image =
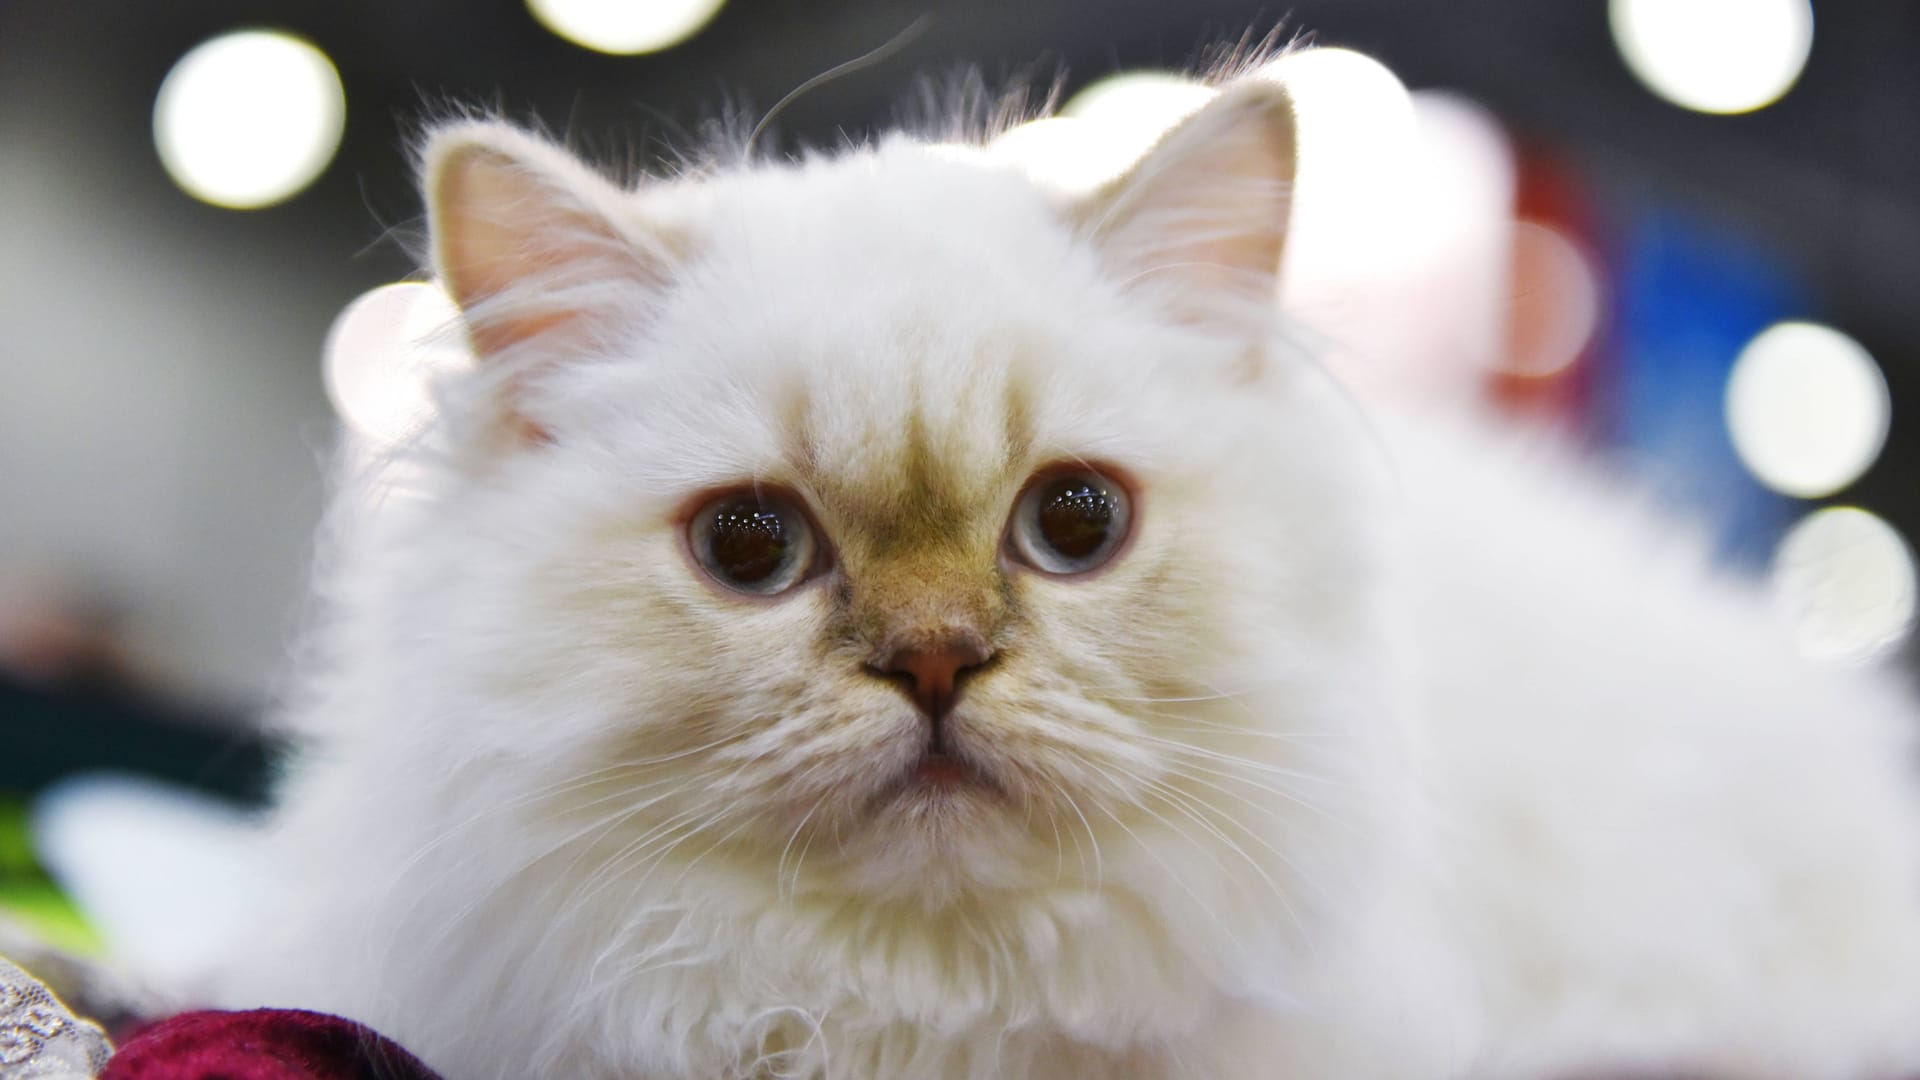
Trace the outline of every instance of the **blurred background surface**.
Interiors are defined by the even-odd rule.
[[[472,105],[543,124],[598,161],[646,165],[701,139],[719,116],[755,118],[819,74],[880,50],[787,102],[759,144],[771,156],[862,138],[924,108],[926,82],[1058,85],[1069,117],[1004,136],[1005,151],[1060,184],[1094,183],[1199,99],[1178,73],[1275,24],[1277,8],[1239,0],[1068,0],[781,3],[769,0],[497,0],[475,3],[12,0],[0,15],[0,907],[86,943],[24,838],[30,801],[68,777],[133,771],[254,805],[264,792],[275,750],[256,730],[299,622],[304,574],[340,413],[368,444],[404,431],[419,393],[407,347],[434,303],[425,286],[369,292],[417,273],[409,138],[427,118]],[[1310,49],[1280,62],[1301,103],[1305,160],[1283,304],[1355,383],[1378,395],[1480,393],[1521,421],[1558,426],[1712,534],[1730,572],[1764,578],[1807,652],[1836,663],[1911,659],[1920,436],[1904,418],[1920,382],[1920,5],[1881,0],[1296,0],[1279,35]]]

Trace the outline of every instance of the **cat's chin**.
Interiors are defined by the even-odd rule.
[[[899,775],[875,797],[875,810],[882,812],[897,808],[904,803],[910,808],[923,808],[932,813],[958,812],[963,800],[975,798],[1002,802],[1006,797],[1004,787],[989,770],[969,756],[952,750],[928,749],[909,762]]]
[[[894,848],[922,849],[938,857],[953,857],[983,830],[995,831],[990,824],[1007,815],[1008,801],[1003,788],[983,769],[958,756],[931,751],[916,758],[873,797],[868,808],[868,828]]]
[[[922,752],[909,761],[869,798],[860,825],[845,839],[840,869],[843,883],[864,894],[938,902],[972,893],[1028,887],[1035,863],[1024,814],[990,766],[951,752]]]
[[[1052,859],[1040,860],[1016,814],[1009,814],[1003,799],[974,789],[921,787],[902,790],[891,802],[884,817],[876,818],[860,839],[846,846],[837,873],[843,888],[876,900],[909,900],[934,908],[975,895],[1034,887],[1034,868],[1043,862],[1051,870]]]

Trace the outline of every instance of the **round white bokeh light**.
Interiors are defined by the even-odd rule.
[[[1768,487],[1793,497],[1816,498],[1834,493],[1856,480],[1875,461],[1887,438],[1891,400],[1884,377],[1870,354],[1853,339],[1829,327],[1805,322],[1783,322],[1762,331],[1740,352],[1729,379],[1725,401],[1726,419],[1733,445],[1745,465]]]
[[[1349,49],[1326,47],[1290,52],[1267,66],[1262,73],[1285,83],[1294,101],[1300,134],[1303,175],[1317,164],[1316,155],[1326,155],[1341,171],[1340,182],[1353,182],[1365,169],[1401,163],[1416,123],[1411,93],[1392,71],[1375,59]]]
[[[997,136],[988,148],[995,158],[1012,162],[1037,182],[1068,194],[1084,194],[1123,174],[1152,145],[1153,133],[1141,133],[1125,126],[1056,115],[1024,123]]]
[[[1409,222],[1396,211],[1409,204],[1408,181],[1418,149],[1416,114],[1410,92],[1391,71],[1371,57],[1343,48],[1313,48],[1287,54],[1263,70],[1287,86],[1296,109],[1300,160],[1283,276],[1290,280],[1377,281],[1383,267],[1402,259],[1408,245]]]
[[[345,99],[338,74],[328,57],[310,43],[281,31],[255,30],[230,33],[204,42],[183,56],[168,73],[156,96],[153,120],[155,145],[164,167],[180,188],[201,201],[233,209],[254,209],[282,202],[311,184],[327,166],[339,146],[345,123]]]
[[[1211,100],[1216,90],[1190,78],[1169,72],[1135,71],[1109,76],[1090,84],[1075,94],[1060,110],[1060,115],[1128,126],[1148,140],[1164,132]]]
[[[418,430],[433,414],[432,383],[437,374],[472,364],[457,308],[437,284],[407,282],[380,286],[358,297],[337,317],[328,334],[324,350],[323,383],[337,414],[359,435],[383,446],[405,439]]]
[[[1603,306],[1603,277],[1593,257],[1576,240],[1557,228],[1536,221],[1522,220],[1514,223],[1511,250],[1512,289],[1508,301],[1508,350],[1498,373],[1525,378],[1547,378],[1561,373],[1577,361],[1592,342],[1600,325]]]
[[[1775,598],[1791,621],[1799,648],[1811,658],[1847,663],[1867,662],[1884,655],[1904,642],[1915,624],[1916,574],[1913,557],[1906,543],[1888,523],[1871,513],[1850,506],[1818,510],[1795,525],[1781,541],[1773,561],[1771,581]]]
[[[612,55],[633,55],[663,50],[684,41],[705,26],[721,8],[725,0],[528,0],[528,9],[549,31],[584,48]]]
[[[1809,0],[1609,0],[1609,15],[1614,39],[1629,68],[1652,92],[1677,105],[1705,113],[1732,114],[1756,110],[1777,100],[1791,88],[1806,63],[1813,37],[1813,14]]]
[[[1176,75],[1157,72],[1135,72],[1113,76],[1088,86],[1076,95],[1054,116],[1024,123],[999,135],[989,147],[992,155],[1015,163],[1037,181],[1068,193],[1084,193],[1124,173],[1169,129],[1213,97],[1215,90]]]

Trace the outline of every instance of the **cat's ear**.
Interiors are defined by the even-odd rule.
[[[1234,83],[1167,133],[1128,172],[1082,199],[1071,213],[1123,280],[1140,283],[1167,297],[1177,317],[1196,322],[1232,325],[1263,316],[1274,307],[1296,167],[1296,132],[1292,102],[1279,82],[1253,77]]]
[[[671,238],[639,220],[634,198],[545,140],[500,123],[466,122],[442,128],[428,138],[423,156],[422,183],[427,202],[435,274],[460,309],[481,362],[538,339],[541,354],[560,355],[589,341],[605,320],[633,310],[659,290],[670,270]]]

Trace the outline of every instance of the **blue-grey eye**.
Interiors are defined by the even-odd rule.
[[[1111,559],[1125,540],[1131,525],[1131,503],[1124,488],[1105,475],[1091,470],[1046,473],[1029,485],[1016,504],[1009,536],[1016,556],[1038,570],[1057,575],[1073,575],[1097,568]]]

